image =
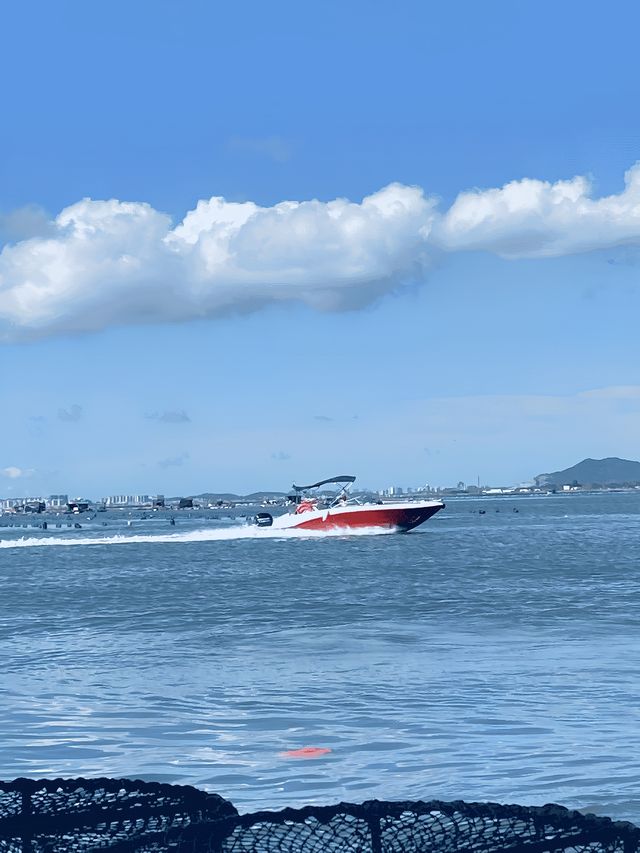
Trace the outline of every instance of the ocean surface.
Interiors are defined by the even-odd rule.
[[[554,802],[640,823],[640,494],[614,494],[455,500],[420,529],[406,535],[272,536],[205,513],[176,513],[173,527],[167,515],[98,514],[93,520],[50,519],[49,530],[6,526],[30,519],[0,518],[0,778],[112,775],[197,785],[230,798],[241,811],[365,799],[458,799],[539,804]],[[317,759],[294,758],[285,753],[308,746],[331,750]]]

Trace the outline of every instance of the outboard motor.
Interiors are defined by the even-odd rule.
[[[270,527],[273,523],[273,518],[271,514],[267,513],[259,513],[254,516],[253,522],[259,527]]]

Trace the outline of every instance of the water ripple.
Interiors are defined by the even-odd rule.
[[[0,609],[0,775],[122,775],[193,784],[221,792],[244,809],[373,797],[496,800],[537,804],[554,801],[640,822],[639,771],[634,757],[639,718],[636,662],[640,651],[640,617],[634,604],[640,591],[640,495],[520,500],[517,514],[506,500],[453,502],[421,530],[403,537],[238,537],[228,534],[232,524],[181,516],[170,534],[154,519],[135,521],[130,530],[121,517],[106,516],[107,527],[47,533],[0,527],[2,602]],[[331,751],[312,761],[288,759],[282,753],[305,746],[328,747]]]

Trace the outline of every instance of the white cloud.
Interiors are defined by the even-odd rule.
[[[433,235],[434,241],[447,251],[478,249],[490,251],[507,258],[557,256],[631,244],[640,242],[640,162],[625,173],[625,189],[619,194],[597,199],[591,197],[592,186],[587,178],[578,176],[568,181],[549,182],[527,179],[511,182],[498,189],[478,190],[461,193],[447,213],[440,219]]]
[[[9,340],[73,331],[88,331],[121,324],[178,321],[236,310],[251,311],[270,301],[296,299],[319,308],[336,310],[355,306],[413,276],[421,275],[426,259],[423,245],[435,213],[435,203],[416,188],[392,185],[356,204],[345,200],[294,202],[283,202],[271,208],[261,208],[252,203],[229,203],[219,197],[200,202],[174,230],[168,216],[143,203],[84,200],[62,211],[55,221],[55,237],[30,239],[4,248],[0,256],[0,337]]]
[[[33,475],[33,469],[22,469],[18,467],[14,466],[8,466],[0,470],[0,474],[5,477],[11,479],[16,479]]]
[[[298,300],[320,310],[341,310],[358,307],[403,284],[424,278],[433,253],[484,250],[509,258],[551,256],[640,243],[640,163],[626,173],[625,189],[619,194],[594,200],[589,182],[584,176],[554,183],[524,178],[499,188],[461,193],[448,211],[439,214],[436,200],[419,188],[392,184],[356,203],[341,198],[331,201],[285,201],[265,209],[251,202],[235,203],[217,197],[200,201],[175,228],[168,216],[145,203],[84,200],[67,208],[32,237],[5,247],[0,255],[0,340],[18,340],[58,333],[96,330],[116,325],[179,321],[237,311],[251,311],[273,301]]]

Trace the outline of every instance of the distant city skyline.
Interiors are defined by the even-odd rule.
[[[491,481],[471,483],[459,481],[455,484],[434,484],[382,486],[354,485],[355,493],[376,494],[382,498],[406,497],[424,494],[458,493],[491,495],[506,493],[525,494],[557,488],[563,491],[574,491],[585,488],[633,485],[636,489],[640,489],[640,462],[613,457],[599,459],[587,458],[561,471],[541,473],[524,482],[512,484]],[[87,495],[58,493],[49,495],[39,494],[4,497],[0,494],[0,511],[40,502],[50,509],[63,509],[78,501],[85,501],[108,508],[139,507],[163,507],[184,498],[191,498],[207,504],[212,498],[241,499],[257,495],[274,497],[285,495],[296,487],[284,490],[264,484],[262,488],[249,492],[226,490],[207,489],[171,495],[140,493],[123,493],[98,497]]]
[[[208,488],[242,494],[347,470],[363,485],[484,483],[515,484],[589,456],[640,457],[640,340],[636,327],[640,309],[640,147],[635,36],[640,9],[626,0],[595,16],[576,3],[497,4],[341,3],[211,4],[189,0],[178,11],[174,4],[114,0],[106,10],[72,0],[51,6],[26,2],[5,9],[6,42],[0,62],[6,80],[0,163],[0,495],[196,494]]]

